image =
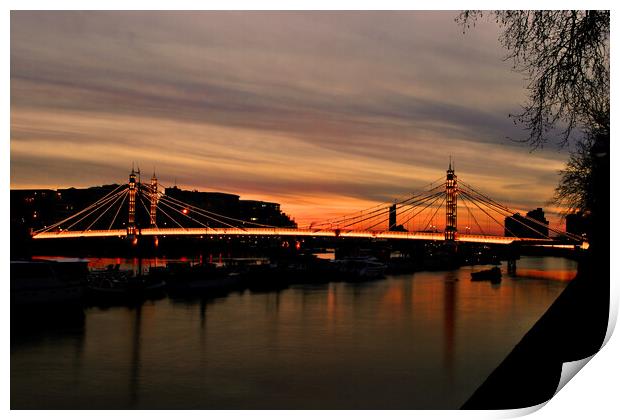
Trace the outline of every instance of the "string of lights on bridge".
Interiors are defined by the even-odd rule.
[[[446,175],[430,183],[424,188],[389,202],[382,203],[358,212],[294,228],[280,227],[234,217],[229,214],[221,214],[183,201],[166,192],[167,188],[161,185],[154,174],[149,183],[141,183],[139,171],[131,171],[128,183],[118,185],[98,200],[81,210],[54,224],[33,232],[32,239],[91,237],[122,237],[184,235],[214,236],[229,235],[342,237],[456,241],[505,244],[520,241],[556,243],[560,241],[570,241],[577,244],[583,243],[583,238],[550,226],[534,218],[524,215],[497,201],[470,184],[457,178],[451,164]],[[503,224],[502,220],[512,220],[525,231],[532,234],[520,236]],[[457,224],[459,204],[465,210],[468,223],[460,233]],[[490,222],[497,225],[510,236],[491,235]],[[441,215],[444,220],[443,231],[439,230],[437,220]],[[479,220],[481,214],[485,221]]]

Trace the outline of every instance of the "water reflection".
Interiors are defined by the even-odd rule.
[[[448,272],[426,272],[388,277],[384,280],[361,283],[336,282],[319,285],[294,285],[284,290],[255,293],[248,291],[219,296],[148,301],[131,307],[87,308],[82,326],[38,333],[22,328],[22,338],[11,339],[11,408],[458,408],[514,346],[565,287],[562,272],[574,273],[575,265],[570,261],[553,258],[524,258],[518,262],[516,277],[506,276],[500,287],[493,287],[487,282],[470,282],[471,266]],[[527,277],[528,270],[542,271],[547,275]],[[142,261],[144,267],[157,262]]]
[[[452,380],[453,368],[454,359],[453,359],[455,335],[456,302],[456,281],[459,281],[453,275],[453,273],[446,273],[444,284],[444,323],[443,327],[444,333],[444,367],[446,372],[450,375],[449,379]]]
[[[25,395],[30,400],[33,384],[39,387],[45,386],[45,378],[50,375],[57,376],[57,383],[62,385],[65,392],[64,398],[68,401],[72,399],[84,382],[83,374],[86,342],[85,333],[85,320],[83,312],[72,312],[27,314],[19,313],[11,313],[11,398],[15,395]],[[56,404],[52,396],[44,392],[37,395],[34,389],[37,406],[48,406]],[[54,362],[50,363],[49,357],[41,354],[50,346],[54,348]],[[23,381],[21,375],[31,375]],[[18,380],[14,380],[14,373]]]
[[[131,406],[135,406],[138,401],[139,381],[140,375],[140,362],[141,340],[142,305],[139,305],[134,309],[135,315],[133,326],[133,336],[131,354],[131,368],[129,377]]]

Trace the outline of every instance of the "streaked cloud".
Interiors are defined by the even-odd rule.
[[[518,110],[524,94],[523,80],[503,60],[496,25],[482,22],[465,35],[454,22],[455,12],[11,12],[11,184],[13,188],[83,186],[123,180],[133,160],[145,170],[156,169],[162,180],[186,187],[234,192],[244,197],[278,201],[301,221],[355,210],[411,191],[443,175],[450,154],[455,158],[459,175],[501,200],[523,209],[542,206],[551,196],[566,154],[552,149],[530,153],[528,147],[506,139],[523,135],[507,116]]]

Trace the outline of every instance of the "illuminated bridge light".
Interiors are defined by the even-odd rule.
[[[406,240],[424,240],[441,241],[445,239],[443,232],[408,232],[388,231],[328,230],[281,228],[147,228],[142,228],[137,232],[137,236],[160,236],[164,237],[168,235],[181,236],[199,236],[208,235],[212,239],[216,236],[220,239],[252,235],[256,237],[275,236],[329,237],[393,239]],[[33,236],[34,240],[49,239],[91,237],[123,237],[128,235],[126,229],[111,230],[63,231],[38,233]],[[499,244],[509,244],[516,241],[522,242],[553,243],[552,239],[521,238],[485,235],[461,234],[456,237],[456,242]]]

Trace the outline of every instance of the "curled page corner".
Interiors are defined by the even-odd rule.
[[[514,409],[501,410],[497,412],[493,413],[498,415],[495,418],[509,419],[527,416],[539,410],[545,406],[549,401],[546,401],[539,404],[527,407]]]
[[[550,399],[539,404],[528,407],[520,408],[516,409],[500,410],[499,418],[511,418],[522,417],[534,413],[542,408],[573,378],[595,355],[590,356],[579,360],[563,363],[559,382],[554,394]]]
[[[590,356],[579,360],[568,362],[563,363],[561,372],[561,376],[556,390],[554,396],[584,367],[595,355]]]
[[[618,311],[620,296],[616,289],[615,283],[610,281],[610,305],[608,322],[608,326],[605,337],[602,344],[601,348],[606,345],[614,332],[618,316]]]

